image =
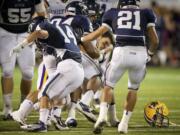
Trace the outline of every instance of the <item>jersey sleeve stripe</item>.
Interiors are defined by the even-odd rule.
[[[112,28],[106,23],[102,23],[102,27],[103,26],[107,27],[111,32],[112,30]]]

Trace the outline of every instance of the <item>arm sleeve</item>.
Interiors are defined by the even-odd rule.
[[[81,20],[81,27],[83,28],[84,34],[91,33],[93,31],[93,27],[92,24],[88,18],[83,17]]]
[[[113,14],[113,10],[112,9],[108,11],[103,15],[102,21],[102,25],[107,27],[108,29],[112,31],[112,26]]]
[[[147,10],[146,15],[147,13],[147,27],[154,26],[155,26],[156,21],[156,17],[153,11],[151,10]]]

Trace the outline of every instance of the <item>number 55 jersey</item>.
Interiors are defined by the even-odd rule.
[[[145,34],[148,26],[155,26],[156,17],[155,16],[152,10],[146,9],[140,9],[139,7],[133,8],[127,8],[126,6],[120,9],[111,9],[105,13],[104,17],[103,15],[102,25],[106,26],[111,30],[112,30],[115,35],[116,42],[116,46],[145,46],[146,43],[145,38]]]
[[[28,28],[29,22],[35,11],[41,10],[39,5],[41,2],[41,0],[0,0],[0,27],[1,27],[10,32],[15,33],[22,33],[26,32]]]

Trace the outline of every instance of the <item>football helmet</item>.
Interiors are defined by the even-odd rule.
[[[74,1],[70,3],[66,6],[66,12],[72,13],[76,15],[87,15],[88,14],[88,10],[87,6],[83,3],[79,1]]]
[[[155,127],[168,127],[169,125],[169,120],[168,116],[169,114],[169,110],[165,104],[165,103],[159,101],[155,101],[153,102],[152,102],[146,105],[144,109],[144,117],[146,121],[150,126]]]
[[[140,0],[119,0],[118,7],[118,8],[121,7],[128,5],[137,5],[137,2],[140,2]]]
[[[60,0],[64,3],[68,2],[68,0]]]
[[[48,20],[43,16],[38,16],[32,19],[30,25],[29,23],[28,32],[30,33],[34,32],[36,29],[36,28],[40,22],[41,23],[43,21]]]

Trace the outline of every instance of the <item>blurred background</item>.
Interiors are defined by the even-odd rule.
[[[152,66],[163,66],[176,67],[180,67],[180,7],[180,0],[140,0],[142,1],[138,4],[143,8],[149,8],[153,9],[154,13],[156,14],[157,20],[156,29],[159,37],[160,43],[158,50],[158,51],[150,64]],[[96,0],[100,7],[101,12],[100,13],[102,14],[109,9],[113,7],[117,7],[118,0]]]

